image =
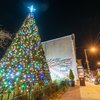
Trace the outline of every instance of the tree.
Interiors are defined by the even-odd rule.
[[[10,36],[9,32],[2,30],[0,30],[0,47],[3,47],[8,43],[4,40],[8,39],[11,39],[11,34]]]
[[[15,90],[18,88],[20,91],[24,89],[28,91],[29,91],[35,87],[36,86],[38,86],[42,88],[50,82],[51,80],[48,66],[45,58],[43,49],[41,43],[41,39],[38,32],[38,28],[37,28],[33,13],[30,13],[27,17],[19,30],[16,34],[16,36],[12,42],[11,46],[8,48],[4,56],[1,60],[0,65],[0,90],[5,91],[10,91]]]
[[[72,80],[74,80],[74,75],[72,70],[70,69],[69,75],[69,79]]]

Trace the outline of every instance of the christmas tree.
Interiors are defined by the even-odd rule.
[[[11,91],[17,89],[15,88],[19,88],[19,90],[23,90],[24,89],[28,91],[29,89],[33,89],[35,85],[36,86],[43,87],[50,82],[50,75],[48,66],[45,58],[43,49],[41,44],[41,40],[38,32],[38,28],[37,28],[33,13],[32,14],[33,6],[30,8],[31,12],[27,17],[19,30],[16,35],[16,36],[12,42],[11,46],[8,48],[3,58],[1,59],[0,64],[0,91]]]

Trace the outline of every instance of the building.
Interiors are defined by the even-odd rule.
[[[69,70],[70,69],[72,69],[75,76],[75,80],[79,79],[78,78],[77,71],[76,62],[76,58],[75,43],[75,37],[73,33],[72,35],[66,36],[59,38],[43,42],[42,43],[46,58],[50,69],[52,81],[53,80],[67,78],[68,78]]]

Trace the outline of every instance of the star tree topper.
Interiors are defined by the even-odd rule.
[[[36,11],[36,10],[33,6],[32,4],[30,7],[28,7],[31,13]]]

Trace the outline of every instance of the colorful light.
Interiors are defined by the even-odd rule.
[[[39,87],[43,87],[44,85],[49,83],[50,79],[50,75],[46,73],[49,73],[48,67],[44,55],[43,49],[41,45],[41,41],[40,37],[38,33],[38,28],[37,28],[35,20],[33,14],[29,14],[25,21],[24,22],[20,29],[16,35],[16,36],[12,42],[11,46],[8,49],[4,57],[1,59],[0,64],[0,78],[1,76],[0,84],[0,88],[3,89],[6,87],[5,91],[9,90],[10,91],[14,89],[16,90],[16,87],[19,87],[20,90],[24,89],[29,90],[33,85],[33,84]],[[30,12],[34,12],[36,10],[33,7],[34,6],[29,7],[30,11]],[[49,81],[48,79],[49,76]],[[32,89],[34,89],[33,87]]]

